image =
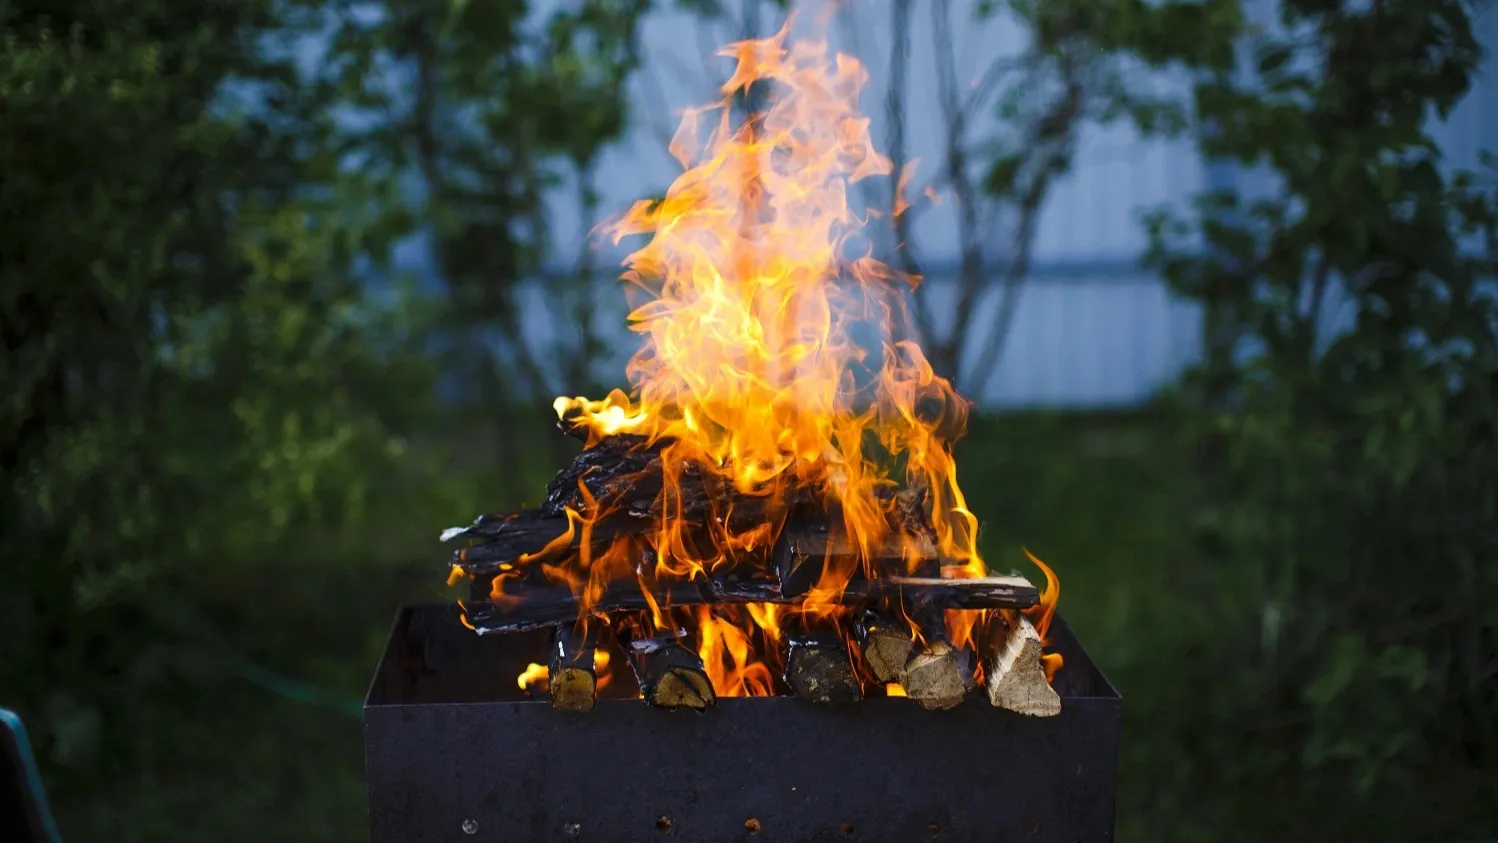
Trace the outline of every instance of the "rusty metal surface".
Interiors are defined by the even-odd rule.
[[[636,699],[602,699],[593,713],[555,712],[547,702],[524,699],[512,677],[545,652],[545,633],[478,637],[459,626],[453,606],[403,607],[365,703],[365,739],[372,843],[443,841],[638,843],[654,840],[796,843],[807,841],[1024,841],[1028,843],[1095,843],[1112,839],[1115,772],[1121,701],[1058,618],[1052,638],[1068,663],[1057,680],[1064,711],[1055,718],[1027,718],[993,708],[979,696],[948,712],[927,712],[909,700],[880,698],[845,707],[820,707],[792,698],[723,699],[707,714],[655,710]]]

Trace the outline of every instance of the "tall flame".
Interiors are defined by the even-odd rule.
[[[897,485],[925,488],[941,554],[970,576],[985,572],[975,544],[976,525],[957,482],[951,446],[964,427],[967,407],[912,341],[900,336],[906,323],[898,285],[917,282],[869,256],[849,257],[844,246],[865,223],[849,208],[849,184],[893,171],[889,160],[873,150],[868,121],[856,108],[868,74],[854,57],[828,55],[825,41],[787,42],[789,22],[775,36],[731,45],[719,53],[739,60],[716,105],[688,111],[671,148],[686,169],[660,201],[640,201],[606,229],[618,243],[626,235],[650,235],[647,243],[627,258],[625,278],[652,297],[629,316],[646,341],[628,366],[634,397],[615,391],[602,401],[558,398],[557,411],[600,437],[624,431],[667,440],[662,463],[669,466],[701,465],[731,481],[740,494],[782,499],[790,489],[813,487],[839,502],[846,531],[865,556],[890,530],[879,490]],[[774,84],[768,110],[734,126],[732,100],[754,83]],[[670,546],[675,523],[663,513],[660,545]],[[843,570],[822,585],[839,590],[853,572]],[[714,113],[717,123],[700,143],[701,125]]]
[[[641,201],[602,228],[617,243],[633,235],[649,239],[625,260],[623,279],[646,298],[628,317],[644,342],[627,367],[633,392],[612,391],[605,399],[557,398],[558,415],[588,433],[589,445],[621,432],[639,435],[658,447],[664,477],[650,543],[655,571],[637,569],[638,548],[618,546],[572,571],[546,569],[589,601],[607,578],[630,575],[692,577],[773,542],[790,495],[812,493],[839,513],[853,551],[846,564],[829,566],[798,613],[836,615],[835,599],[858,570],[871,577],[893,572],[871,570],[875,550],[891,544],[890,489],[921,489],[945,576],[972,577],[987,573],[976,545],[977,525],[959,486],[951,448],[966,426],[967,404],[933,368],[915,342],[904,308],[905,293],[920,281],[873,258],[854,241],[873,211],[857,215],[848,201],[850,184],[893,173],[891,161],[876,151],[858,101],[869,74],[854,57],[829,54],[825,40],[788,41],[791,19],[773,37],[730,44],[718,54],[737,61],[717,103],[687,111],[670,149],[684,169],[660,200]],[[760,658],[775,658],[782,620],[770,611],[701,609],[692,618],[713,683],[723,695],[771,693],[772,676]],[[682,479],[689,467],[720,479],[742,497],[764,499],[769,522],[735,529],[719,517],[706,560],[679,516]],[[734,122],[734,101],[756,85],[769,88],[768,110]],[[963,613],[967,620],[948,618],[949,633],[957,644],[972,643],[982,613]],[[600,513],[569,511],[569,532],[556,543],[565,547],[575,530],[588,530]],[[916,567],[932,554],[908,540],[906,573],[933,574]],[[664,624],[663,608],[654,606],[653,623]],[[503,598],[503,583],[496,579],[494,598]]]

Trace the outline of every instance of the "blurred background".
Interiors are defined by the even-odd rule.
[[[553,432],[550,398],[620,387],[631,342],[616,274],[621,250],[587,233],[638,197],[660,195],[677,171],[665,149],[683,107],[709,102],[731,65],[715,49],[780,27],[787,5],[755,0],[0,0],[0,701],[27,719],[67,841],[358,841],[366,837],[359,702],[398,603],[448,599],[439,529],[534,500],[577,446]],[[913,166],[911,212],[865,233],[881,257],[928,277],[914,304],[930,357],[978,407],[958,460],[994,568],[1018,567],[1026,545],[1061,575],[1063,611],[1127,701],[1118,818],[1121,840],[1464,841],[1498,836],[1498,199],[1488,150],[1498,148],[1498,11],[1453,0],[846,0],[803,9],[871,70],[863,102],[882,151]],[[861,182],[858,200],[887,209],[894,184]]]

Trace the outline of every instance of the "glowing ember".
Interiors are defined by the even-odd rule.
[[[640,234],[650,239],[626,259],[624,278],[644,299],[629,316],[645,342],[628,366],[632,394],[616,390],[603,399],[557,398],[555,408],[566,424],[585,432],[591,448],[606,438],[629,433],[657,452],[662,475],[650,532],[595,548],[590,531],[610,513],[580,481],[581,504],[567,509],[567,532],[494,577],[491,598],[501,605],[515,598],[523,569],[538,565],[549,581],[568,585],[586,609],[614,582],[697,579],[774,545],[794,501],[813,498],[842,526],[853,552],[828,559],[803,604],[676,608],[651,603],[650,617],[656,629],[689,629],[715,690],[720,696],[770,695],[780,671],[782,628],[788,614],[849,620],[837,599],[852,580],[898,575],[973,578],[988,574],[976,545],[977,525],[958,483],[952,447],[966,425],[967,404],[933,369],[914,340],[903,307],[905,293],[919,281],[857,251],[852,240],[866,222],[850,208],[849,186],[865,178],[890,176],[891,162],[876,152],[857,101],[869,75],[854,57],[829,55],[825,41],[788,41],[789,23],[771,38],[734,44],[719,52],[738,61],[716,104],[688,111],[670,148],[685,170],[660,201],[640,201],[605,229],[617,241]],[[762,503],[765,515],[744,527],[720,511],[705,526],[681,517],[688,476],[718,480],[738,500]],[[953,646],[973,649],[995,624],[994,611],[948,611],[945,632]],[[895,489],[917,490],[932,534],[923,547],[895,511]],[[757,82],[770,86],[768,110],[735,125],[733,99]],[[1054,574],[1036,559],[1048,579],[1041,604],[1028,613],[1042,637],[1046,632],[1060,592]],[[905,562],[892,567],[875,553],[892,546]]]

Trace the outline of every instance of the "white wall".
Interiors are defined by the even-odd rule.
[[[1141,140],[1127,127],[1094,127],[1086,132],[1073,171],[1057,185],[1042,217],[1035,250],[1036,278],[1026,289],[1000,367],[985,384],[957,385],[985,406],[1097,407],[1137,403],[1168,383],[1198,355],[1200,314],[1193,305],[1173,300],[1160,282],[1130,266],[1146,244],[1138,212],[1163,204],[1178,206],[1206,186],[1206,169],[1189,141]],[[708,29],[681,13],[660,12],[645,25],[646,68],[633,87],[634,121],[627,138],[609,153],[599,171],[604,210],[625,208],[635,198],[660,192],[680,170],[665,148],[683,106],[708,103],[732,63],[710,54],[739,35],[730,27]],[[883,94],[890,37],[888,0],[854,0],[852,25],[833,29],[835,45],[864,57],[872,78],[864,109],[874,121],[875,142],[884,147]],[[941,142],[935,97],[921,95],[937,86],[928,5],[917,1],[910,60],[908,109],[911,155],[935,163]],[[1474,167],[1478,148],[1498,149],[1498,62],[1487,61],[1474,92],[1437,131],[1453,166]],[[915,231],[939,313],[955,297],[941,267],[956,263],[955,218],[948,203],[922,212]],[[958,43],[958,73],[972,79],[996,52],[1013,52],[1023,47],[1018,31],[1001,21],[966,29]],[[618,354],[598,368],[601,379],[623,385],[623,364],[635,340],[624,328],[622,305],[601,309],[596,326],[617,344]],[[557,255],[573,255],[585,236],[565,188],[552,204]],[[1476,23],[1486,43],[1498,48],[1498,10],[1486,5]],[[528,338],[543,343],[558,337],[558,327],[539,317],[527,321]],[[1254,174],[1216,171],[1215,178],[1235,178],[1248,193],[1270,187]],[[953,22],[967,20],[972,0],[933,0],[952,3]],[[1253,0],[1250,11],[1260,21],[1272,21],[1271,0]],[[1183,78],[1157,77],[1150,83],[1183,91]],[[980,321],[994,312],[996,297],[979,302]],[[768,35],[781,21],[766,12],[760,32]],[[599,293],[612,303],[618,299],[605,285]]]

